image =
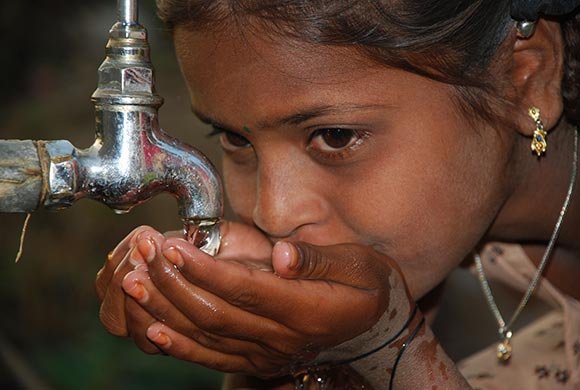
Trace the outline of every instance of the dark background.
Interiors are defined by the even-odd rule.
[[[162,231],[180,228],[175,201],[167,196],[160,196],[126,215],[118,216],[102,205],[89,201],[81,201],[70,209],[56,213],[40,211],[33,214],[20,263],[14,264],[24,215],[0,214],[0,388],[59,389],[218,389],[221,377],[218,373],[166,357],[145,355],[136,348],[130,340],[115,338],[101,328],[98,318],[98,304],[93,285],[95,276],[109,251],[137,225],[148,224]],[[2,38],[0,62],[0,139],[67,139],[80,149],[90,146],[94,139],[94,115],[90,96],[96,87],[98,66],[102,62],[109,29],[116,19],[116,0],[30,0],[26,1],[0,0],[0,30]],[[157,90],[166,101],[160,112],[161,126],[170,134],[199,148],[215,162],[219,162],[216,143],[204,137],[210,130],[199,123],[190,112],[187,92],[176,64],[170,37],[156,17],[153,0],[142,1],[140,5],[140,21],[149,31],[153,62],[157,71]],[[496,327],[473,276],[463,269],[452,275],[435,328],[443,344],[454,358],[460,358],[495,340]],[[493,285],[506,313],[511,313],[521,296]],[[535,311],[527,308],[522,317],[533,316]]]

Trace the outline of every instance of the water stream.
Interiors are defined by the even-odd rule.
[[[201,220],[203,221],[187,222],[184,225],[184,233],[188,241],[192,243],[198,248],[211,256],[215,256],[219,251],[221,239],[219,220]]]

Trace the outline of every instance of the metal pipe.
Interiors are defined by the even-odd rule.
[[[27,213],[35,210],[40,206],[43,190],[43,184],[41,167],[37,149],[37,143],[29,140],[24,141],[14,140],[0,141],[0,212],[18,212]]]
[[[138,24],[138,6],[136,0],[118,0],[118,21],[128,25],[134,24]]]
[[[96,136],[94,144],[87,149],[77,149],[68,141],[26,141],[0,140],[0,212],[30,212],[39,207],[62,209],[72,206],[78,199],[87,198],[104,203],[119,213],[124,213],[161,192],[170,192],[177,200],[179,214],[184,223],[199,226],[211,226],[223,216],[223,191],[220,176],[209,160],[198,151],[163,132],[158,125],[158,110],[164,101],[155,91],[154,76],[146,30],[137,23],[137,0],[118,0],[119,20],[110,29],[105,59],[99,68],[98,86],[92,96],[96,114]],[[215,236],[215,227],[210,235]]]

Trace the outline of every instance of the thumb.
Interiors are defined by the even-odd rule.
[[[291,279],[322,279],[359,286],[365,286],[369,284],[370,279],[373,279],[377,262],[377,253],[369,248],[354,244],[344,244],[329,246],[318,246],[300,242],[281,242],[275,244],[272,255],[272,262],[275,273],[284,278]]]

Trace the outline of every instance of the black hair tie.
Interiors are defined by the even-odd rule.
[[[548,16],[562,16],[573,12],[576,8],[580,6],[580,0],[512,0],[511,9],[511,14],[512,18],[518,21],[536,21],[541,15]]]

